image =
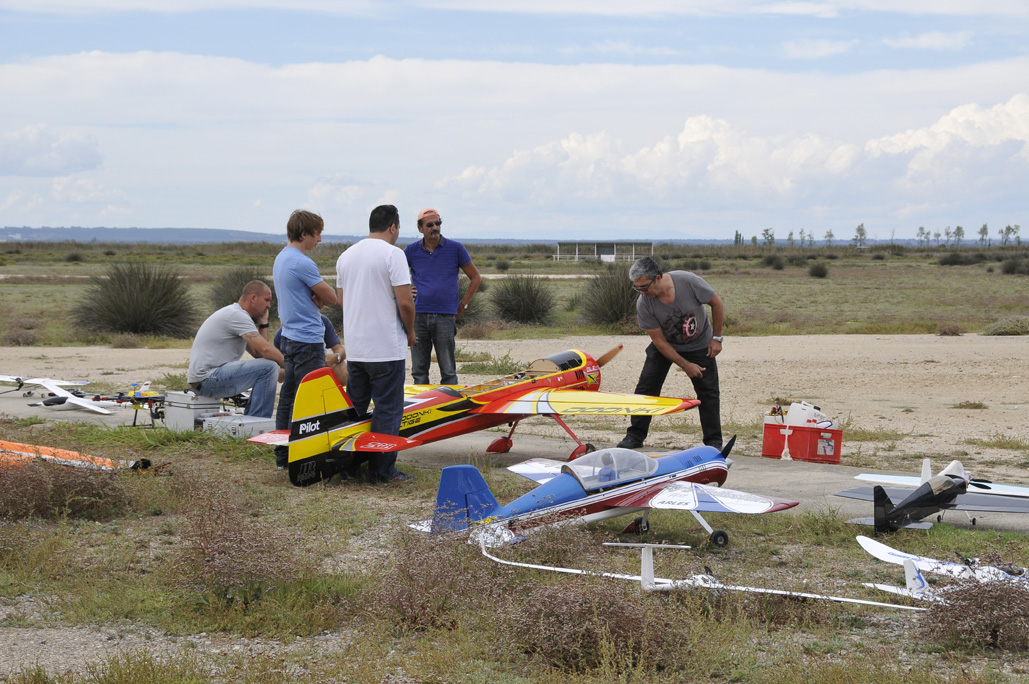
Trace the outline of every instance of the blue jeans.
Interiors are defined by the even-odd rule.
[[[324,343],[307,343],[299,342],[283,337],[281,343],[281,350],[283,354],[285,371],[283,384],[280,390],[279,401],[276,412],[276,430],[290,429],[296,391],[304,377],[309,373],[325,366]],[[288,446],[280,445],[275,447],[276,465],[282,467],[288,466]]]
[[[370,428],[372,432],[399,436],[404,405],[404,384],[406,376],[405,360],[378,362],[357,362],[347,360],[349,375],[347,390],[358,416],[366,417],[369,403],[374,402]],[[381,453],[367,452],[369,464],[369,482],[390,481],[400,473],[395,466],[397,451]],[[355,453],[355,463],[359,464],[361,455]]]
[[[415,346],[411,348],[412,362],[412,376],[415,384],[429,384],[429,369],[434,346],[441,375],[440,384],[451,385],[459,384],[456,371],[455,352],[456,320],[455,316],[446,314],[424,313],[416,313],[414,328],[417,341]]]
[[[272,416],[279,371],[278,363],[269,359],[251,359],[231,362],[214,369],[202,383],[200,393],[204,396],[219,398],[231,397],[249,389],[252,393],[245,409],[245,415],[268,418]]]

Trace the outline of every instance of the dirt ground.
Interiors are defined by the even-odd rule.
[[[722,414],[727,434],[741,433],[728,486],[802,501],[795,511],[832,507],[847,515],[869,515],[868,504],[831,496],[833,492],[855,485],[853,474],[872,468],[915,474],[922,456],[932,456],[937,470],[956,457],[978,475],[1029,486],[1025,468],[1029,455],[1029,338],[962,336],[819,336],[727,338],[719,363],[722,393]],[[215,654],[247,649],[255,652],[284,646],[229,636],[172,637],[141,630],[116,631],[112,628],[4,628],[0,628],[0,679],[38,662],[54,671],[79,670],[107,653],[141,647],[162,653],[177,653],[188,647]],[[189,349],[0,348],[0,374],[94,381],[108,389],[185,372]],[[841,466],[761,459],[761,420],[775,400],[810,401],[844,428]],[[632,392],[648,340],[639,336],[562,338],[527,341],[458,341],[466,352],[487,352],[526,363],[564,349],[577,348],[596,356],[621,343],[625,349],[601,371],[604,390]],[[519,426],[510,463],[534,456],[565,458],[572,443],[552,421],[538,417]],[[477,434],[429,445],[401,454],[401,461],[437,468],[466,460],[470,453],[479,452],[493,435]],[[30,407],[20,391],[0,394],[0,415],[98,421],[113,425],[133,422],[131,409],[108,416]],[[646,450],[660,450],[699,444],[697,417],[692,413],[655,418]],[[614,445],[624,433],[626,418],[569,420],[580,437],[601,447]],[[678,370],[665,385],[664,395],[692,397],[692,386]],[[1024,529],[1024,516],[989,515],[985,523],[1001,529]],[[32,599],[0,601],[0,618],[10,611],[33,615]],[[327,635],[317,648],[329,648],[345,635]],[[472,383],[489,378],[462,374],[462,382]],[[954,408],[967,402],[983,408]],[[988,440],[987,447],[966,440]],[[957,515],[952,522],[966,525]],[[1008,449],[997,445],[1008,439]]]
[[[718,359],[722,396],[722,417],[727,433],[741,432],[737,454],[760,455],[760,430],[756,425],[775,401],[809,401],[844,428],[842,462],[901,470],[917,469],[917,460],[926,455],[943,462],[956,457],[987,475],[1024,481],[1025,451],[970,444],[966,440],[1029,440],[1029,338],[969,335],[950,337],[923,335],[887,336],[832,335],[728,338]],[[185,372],[189,349],[114,349],[102,347],[2,348],[0,374],[94,381],[106,387],[126,387],[131,383]],[[633,392],[648,340],[640,335],[492,341],[459,340],[458,349],[510,357],[524,363],[564,349],[581,349],[597,357],[620,343],[625,349],[601,370],[603,390]],[[700,442],[696,414],[655,418],[647,446],[657,448],[688,446]],[[101,420],[112,423],[131,422],[131,410],[109,419],[76,411],[55,412],[27,406],[29,400],[14,392],[0,395],[0,413],[15,416],[43,415],[54,419]],[[570,420],[580,437],[599,446],[614,445],[624,433],[626,418]],[[692,397],[692,385],[677,368],[665,385],[664,395]],[[543,418],[520,424],[518,432],[559,437],[562,429]],[[848,440],[846,428],[864,433],[863,441]],[[490,377],[462,374],[462,382],[473,383]],[[955,408],[963,404],[982,408]]]

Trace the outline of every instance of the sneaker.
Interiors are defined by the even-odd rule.
[[[416,478],[414,476],[398,472],[398,474],[391,478],[390,482],[398,483],[399,482],[407,482],[412,481]]]
[[[644,443],[634,436],[628,435],[620,441],[617,445],[618,448],[633,449],[637,449],[642,447]]]

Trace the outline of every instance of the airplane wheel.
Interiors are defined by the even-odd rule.
[[[628,534],[646,534],[649,530],[649,520],[648,520],[642,516],[636,518],[628,525],[624,528],[623,533]]]
[[[574,460],[594,450],[594,447],[590,444],[584,444],[576,447],[571,453],[569,457],[569,461]]]
[[[513,441],[505,436],[494,440],[486,449],[487,453],[508,453],[513,445]]]
[[[938,523],[942,522],[942,515],[937,515],[936,518],[936,522]]]
[[[721,530],[714,530],[709,538],[710,542],[715,546],[722,548],[726,547],[730,541],[727,533]]]
[[[976,518],[972,518],[971,521],[971,523],[973,527],[976,526]]]

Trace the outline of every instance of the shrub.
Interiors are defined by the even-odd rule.
[[[34,331],[20,328],[6,330],[0,338],[0,342],[4,346],[32,346],[38,343],[39,339],[39,335]]]
[[[982,335],[1025,335],[1029,334],[1029,316],[1012,316],[1000,320],[983,328]]]
[[[932,603],[927,611],[921,615],[921,627],[929,638],[940,643],[964,647],[972,646],[1020,651],[1029,650],[1029,589],[1023,581],[998,581],[982,582],[967,580],[940,592],[945,598],[945,603]]]
[[[770,267],[776,270],[783,270],[785,266],[785,262],[782,256],[777,254],[771,254],[764,256],[761,263],[765,266]]]
[[[970,254],[954,251],[941,256],[938,260],[938,264],[942,266],[965,265],[972,265],[986,260],[985,254],[979,252]]]
[[[940,336],[960,336],[965,332],[959,325],[940,325],[936,333]]]
[[[636,302],[639,296],[632,288],[632,282],[629,278],[629,265],[620,265],[590,279],[581,295],[582,317],[587,323],[605,325],[619,325],[632,319],[636,313]]]
[[[30,517],[57,519],[64,516],[94,520],[103,520],[118,514],[127,506],[129,499],[117,473],[107,471],[78,469],[38,460],[0,467],[0,519],[22,519]]]
[[[471,301],[457,321],[459,326],[463,326],[469,323],[479,322],[486,318],[487,314],[487,308],[483,294],[486,289],[486,281],[482,280],[479,287]],[[459,279],[459,300],[463,299],[470,285],[470,280],[462,274]]]
[[[103,277],[94,277],[76,308],[75,319],[80,326],[89,331],[159,335],[184,338],[192,336],[196,330],[198,315],[186,282],[173,269],[140,261],[111,264]]]
[[[1017,257],[1008,259],[1003,262],[1001,267],[1002,273],[1009,275],[1029,275],[1029,260]]]
[[[828,265],[824,262],[816,262],[809,265],[808,272],[809,276],[816,278],[825,278],[828,274]]]
[[[506,272],[510,267],[510,262],[505,259],[498,259],[494,265],[497,271]]]
[[[885,255],[881,253],[876,253],[871,256],[872,260],[877,260],[881,261],[885,260]]]
[[[505,321],[529,324],[545,324],[551,316],[555,303],[555,295],[550,285],[540,277],[530,274],[503,279],[491,288],[490,298],[497,315]]]
[[[65,262],[72,263],[82,262],[84,259],[82,254],[78,252],[73,252],[66,255]]]
[[[238,266],[227,271],[215,282],[211,290],[210,301],[212,308],[216,310],[238,301],[246,284],[254,280],[260,280],[264,282],[271,288],[273,297],[270,313],[273,316],[277,315],[277,302],[275,296],[274,285],[262,276],[261,270],[254,266]]]

